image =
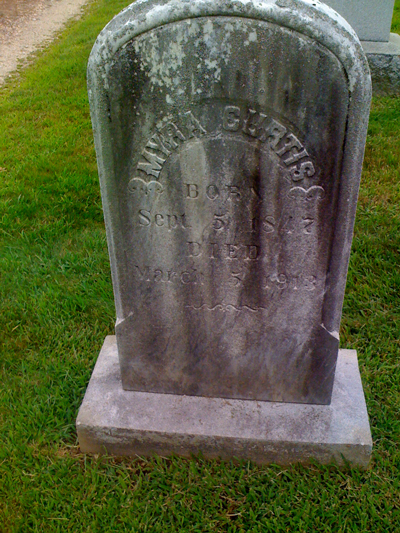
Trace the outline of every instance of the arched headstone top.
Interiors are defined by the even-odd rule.
[[[146,32],[170,23],[204,17],[215,17],[222,16],[246,18],[273,23],[300,33],[317,41],[337,56],[345,68],[349,81],[349,90],[359,89],[363,93],[370,91],[368,76],[368,64],[356,33],[347,21],[329,6],[317,0],[203,0],[194,2],[190,0],[138,0],[127,7],[110,21],[99,35],[91,53],[88,67],[90,75],[99,76],[105,81],[103,69],[118,50],[131,40]]]

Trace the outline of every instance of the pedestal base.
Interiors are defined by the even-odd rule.
[[[358,366],[356,350],[340,350],[337,365],[331,405],[327,406],[224,399],[124,391],[121,385],[116,338],[108,335],[105,340],[80,409],[76,423],[80,447],[83,453],[106,453],[121,456],[141,455],[146,456],[157,454],[164,456],[173,454],[187,456],[200,453],[206,458],[239,459],[250,460],[260,464],[273,463],[284,465],[298,462],[306,464],[314,461],[324,464],[333,462],[343,466],[347,461],[350,465],[366,468],[371,457],[372,443],[368,418]]]
[[[400,94],[400,36],[391,32],[389,42],[382,42],[362,41],[361,43],[367,56],[371,72],[374,94],[380,94],[393,95]]]

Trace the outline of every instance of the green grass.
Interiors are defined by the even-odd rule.
[[[1,345],[0,368],[0,532],[191,532],[400,532],[400,311],[399,307],[400,195],[400,98],[374,98],[341,331],[342,347],[357,348],[374,441],[373,459],[370,470],[341,472],[334,467],[263,467],[197,459],[119,459],[84,456],[78,451],[74,421],[104,336],[113,332],[115,314],[85,83],[86,62],[95,37],[108,20],[128,2],[98,0],[89,7],[84,18],[74,23],[30,66],[0,89],[0,217],[0,325]],[[393,30],[400,30],[400,0],[396,0]]]

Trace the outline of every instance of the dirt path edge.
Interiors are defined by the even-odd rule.
[[[26,60],[31,53],[41,48],[53,38],[71,18],[77,18],[82,15],[84,6],[90,2],[90,0],[59,0],[45,8],[34,19],[23,21],[20,25],[14,39],[12,38],[7,42],[0,42],[0,86],[4,83],[10,74],[14,72],[19,66],[20,62]]]

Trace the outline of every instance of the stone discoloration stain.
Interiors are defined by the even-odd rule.
[[[169,89],[177,87],[182,83],[181,76],[181,66],[189,59],[197,65],[197,69],[205,79],[211,78],[216,81],[220,80],[222,67],[229,63],[232,49],[231,40],[231,34],[235,31],[243,31],[245,46],[257,41],[257,30],[250,30],[247,34],[248,26],[242,19],[233,19],[225,24],[225,32],[221,38],[221,34],[215,26],[213,20],[190,19],[175,27],[174,37],[168,45],[161,44],[156,31],[149,35],[145,34],[134,41],[135,52],[143,58],[140,68],[146,72],[151,82],[151,91],[157,87]],[[187,47],[191,47],[191,57],[187,58]],[[199,51],[193,56],[193,48]],[[178,89],[178,95],[184,92]],[[167,101],[173,101],[169,95]]]
[[[118,49],[131,39],[145,32],[169,22],[187,19],[193,19],[207,15],[211,17],[227,15],[233,17],[244,17],[267,21],[274,20],[283,26],[317,38],[319,42],[336,54],[347,71],[351,93],[359,79],[358,68],[353,67],[363,61],[363,56],[351,46],[354,40],[358,41],[356,34],[349,24],[333,10],[321,2],[312,0],[266,0],[262,2],[253,2],[249,0],[206,0],[195,2],[188,0],[172,0],[166,3],[141,1],[129,6],[110,22],[99,36],[91,55],[91,63],[103,64],[107,72],[107,65]],[[340,34],[340,40],[343,46],[338,46],[338,40],[333,37],[335,33]],[[103,83],[107,84],[105,75]],[[336,22],[332,28],[332,20]],[[131,18],[132,12],[136,14]]]

